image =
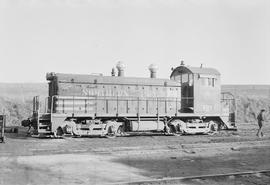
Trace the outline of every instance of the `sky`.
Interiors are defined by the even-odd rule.
[[[200,66],[216,68],[221,74],[222,84],[270,84],[270,0],[264,0],[120,0],[0,0],[0,82],[47,82],[45,77],[47,72],[84,74],[101,73],[106,76],[110,74],[112,69],[119,60],[125,64],[125,76],[138,77],[150,77],[148,66],[153,63],[158,66],[157,78],[170,78],[171,68],[179,66],[182,60],[189,66]]]

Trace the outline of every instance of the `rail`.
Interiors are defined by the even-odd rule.
[[[159,179],[154,179],[138,181],[125,182],[121,182],[120,184],[124,185],[127,184],[131,185],[134,184],[142,184],[140,185],[147,184],[167,184],[171,183],[175,184],[176,182],[181,183],[182,181],[200,179],[215,178],[221,178],[234,176],[234,177],[238,176],[258,174],[266,173],[270,174],[270,170],[255,170],[253,171],[246,171],[230,173],[209,174],[207,175],[190,176],[182,177],[171,177]],[[119,184],[119,183],[110,183],[110,185]]]

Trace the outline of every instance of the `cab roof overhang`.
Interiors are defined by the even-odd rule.
[[[187,73],[195,74],[210,75],[214,75],[219,76],[220,74],[217,70],[213,68],[197,67],[182,66],[178,66],[180,67],[175,68],[172,72],[170,77],[172,77],[178,74],[182,74]]]

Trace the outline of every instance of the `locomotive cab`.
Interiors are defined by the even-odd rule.
[[[212,114],[216,114],[220,113],[220,102],[221,91],[220,84],[220,73],[216,70],[212,68],[192,67],[186,66],[182,64],[182,65],[174,69],[170,76],[171,80],[178,81],[181,87],[181,108],[180,113]]]

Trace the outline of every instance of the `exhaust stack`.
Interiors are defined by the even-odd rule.
[[[124,75],[124,63],[121,61],[119,61],[116,66],[116,67],[118,71],[118,75],[119,77],[123,77]]]
[[[150,78],[156,78],[157,74],[157,69],[158,69],[156,65],[155,64],[151,64],[148,69],[149,69],[150,73]]]
[[[115,68],[112,68],[111,75],[111,76],[115,76]]]

